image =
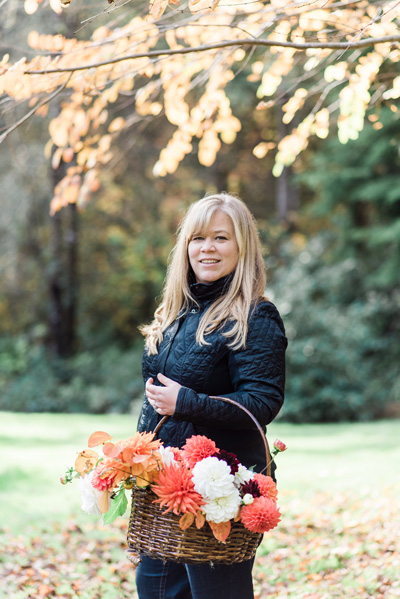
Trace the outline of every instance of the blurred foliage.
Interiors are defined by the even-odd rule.
[[[400,412],[400,347],[398,342],[400,334],[400,162],[398,148],[400,133],[400,120],[389,110],[381,115],[382,128],[366,127],[358,141],[342,146],[333,141],[321,152],[315,154],[307,171],[299,177],[317,196],[303,213],[303,218],[321,219],[325,229],[308,240],[298,234],[282,247],[282,260],[287,264],[277,270],[274,286],[277,301],[284,318],[289,338],[287,396],[282,418],[296,422],[355,420],[367,420],[394,411]]]
[[[142,398],[143,388],[141,370],[142,345],[123,350],[115,345],[106,346],[100,350],[84,351],[66,360],[57,360],[51,358],[42,343],[35,341],[33,335],[22,335],[0,339],[0,409],[21,412],[78,412],[101,413],[126,413],[134,410],[134,402]],[[42,331],[36,330],[39,339]]]

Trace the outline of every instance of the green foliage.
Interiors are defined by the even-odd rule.
[[[126,495],[124,487],[121,487],[119,491],[115,495],[112,499],[110,508],[103,518],[104,525],[112,523],[118,516],[123,516],[127,509],[128,505],[128,501]]]
[[[296,422],[313,421],[364,420],[382,416],[387,405],[399,406],[400,396],[400,348],[398,342],[400,331],[400,291],[398,286],[400,267],[400,161],[395,141],[400,137],[400,121],[388,110],[380,116],[385,127],[377,131],[370,126],[365,128],[358,141],[341,146],[335,141],[328,144],[325,152],[315,154],[308,172],[301,176],[301,181],[316,194],[305,212],[306,217],[330,219],[330,229],[317,234],[302,248],[288,242],[281,252],[286,265],[279,270],[276,281],[277,302],[284,316],[289,338],[287,398],[282,417]]]
[[[137,346],[129,350],[123,350],[115,345],[106,346],[104,349],[81,352],[67,360],[54,360],[41,345],[32,345],[26,335],[12,339],[4,339],[0,341],[0,409],[22,412],[56,412],[125,413],[130,411],[135,400],[141,397],[143,386],[141,374],[141,358],[142,346]]]
[[[313,239],[303,251],[286,268],[282,268],[274,285],[277,294],[275,300],[284,318],[289,344],[287,355],[287,389],[282,418],[295,422],[321,422],[347,420],[364,420],[382,416],[386,405],[400,400],[400,378],[398,370],[400,355],[396,325],[399,321],[400,309],[397,295],[372,290],[364,295],[360,292],[363,279],[362,264],[353,258],[330,264],[325,261],[330,247],[335,241],[330,234],[321,235]]]

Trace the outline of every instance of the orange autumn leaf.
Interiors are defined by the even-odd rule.
[[[54,590],[53,588],[46,584],[40,584],[38,589],[38,593],[39,597],[46,597],[50,595],[51,594],[53,594]]]
[[[103,454],[109,457],[113,457],[111,454],[113,449],[115,446],[113,443],[107,442],[103,445]]]
[[[109,507],[109,495],[108,491],[104,491],[99,495],[98,502],[98,503],[101,513],[104,514],[108,511]]]
[[[75,464],[75,470],[82,476],[87,473],[91,471],[95,466],[99,458],[98,453],[92,450],[84,450],[79,453],[76,459]]]
[[[190,527],[193,523],[195,518],[194,514],[189,512],[185,514],[180,518],[179,523],[179,527],[183,530],[185,530]]]
[[[209,521],[210,528],[211,528],[215,538],[219,541],[223,543],[225,543],[231,529],[231,522],[229,521],[220,523],[216,523],[212,522]]]
[[[205,522],[205,516],[199,509],[196,514],[196,526],[199,530],[200,529],[204,526]]]
[[[110,440],[111,436],[107,433],[102,431],[95,431],[89,438],[88,443],[88,447],[95,447]]]

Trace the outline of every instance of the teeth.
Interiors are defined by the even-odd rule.
[[[213,264],[219,262],[216,260],[202,260],[201,263],[206,264]]]

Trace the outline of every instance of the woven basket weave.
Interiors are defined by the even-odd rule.
[[[171,512],[164,514],[158,504],[153,503],[157,496],[148,488],[140,488],[134,487],[132,491],[132,505],[127,537],[129,558],[135,564],[139,561],[138,557],[142,554],[155,559],[191,564],[195,564],[208,562],[229,564],[245,561],[253,557],[260,542],[262,535],[257,533],[253,533],[244,527],[241,522],[232,522],[231,531],[225,543],[218,541],[214,536],[207,522],[200,530],[193,525],[183,531],[179,526],[180,517]],[[262,429],[252,414],[245,408],[233,400],[216,396],[214,399],[233,404],[249,415],[262,437],[264,442],[268,467],[266,474],[270,475],[270,455],[267,441]],[[157,426],[156,433],[168,417],[164,417]]]

